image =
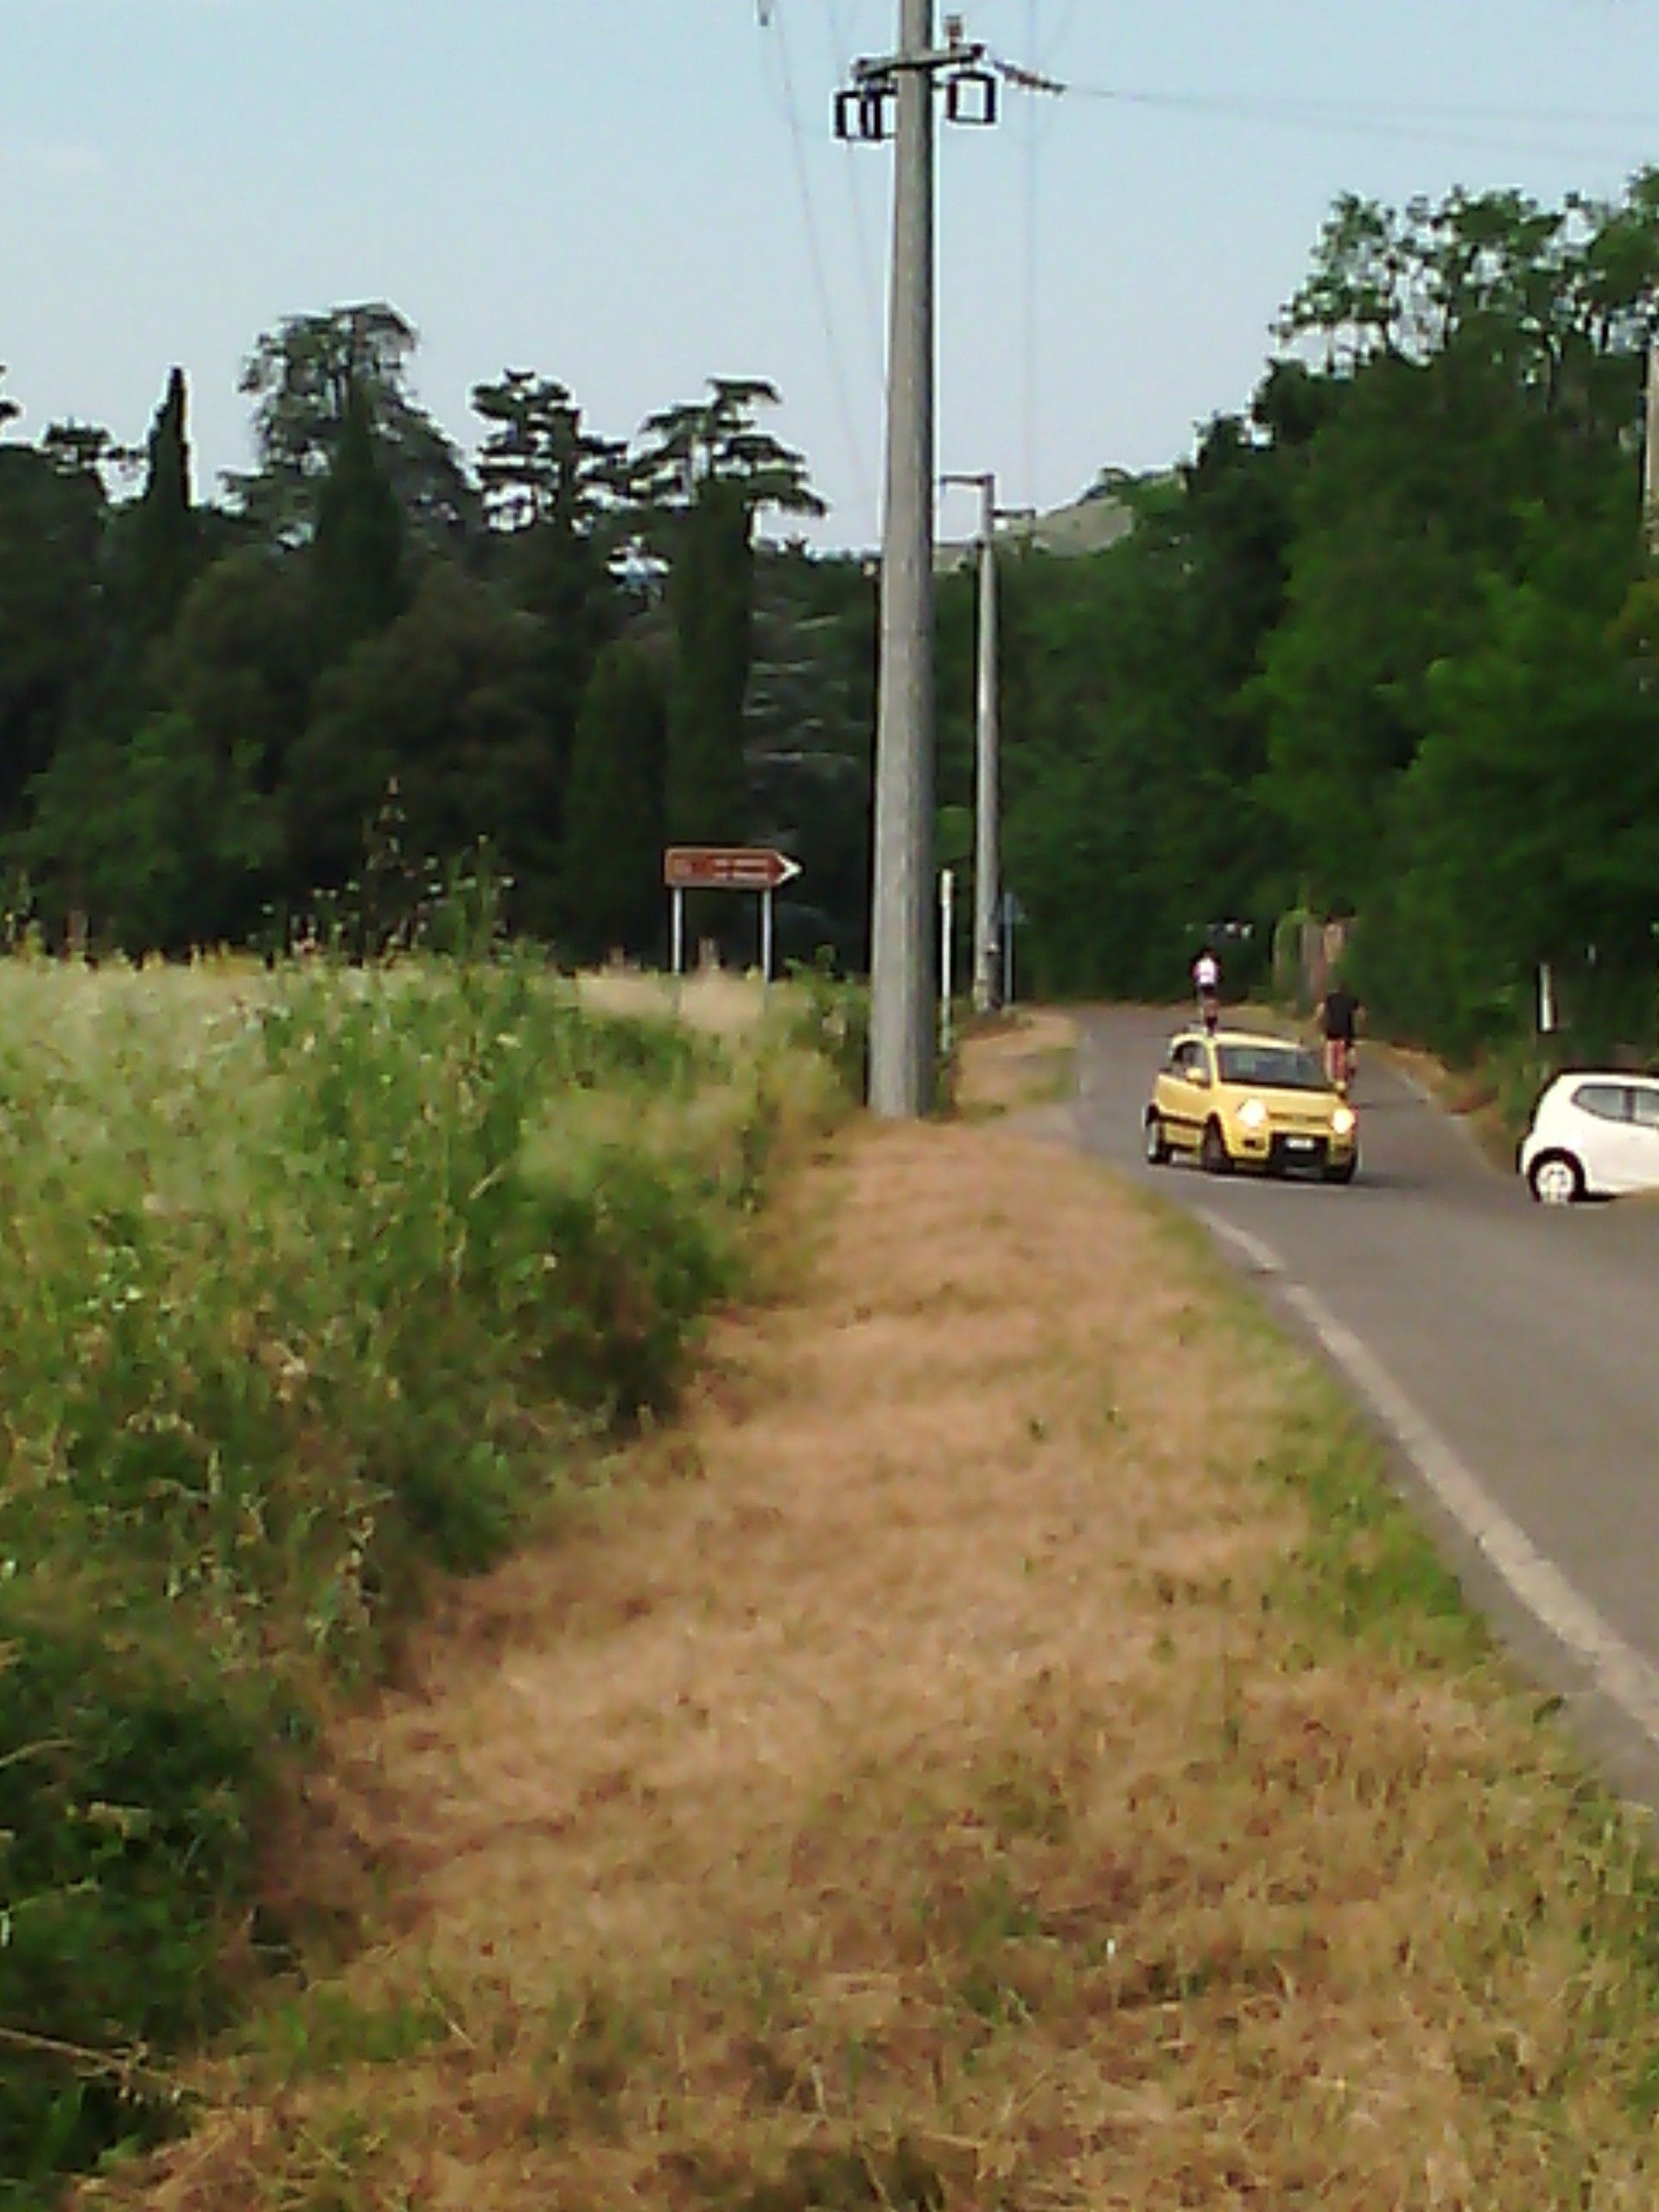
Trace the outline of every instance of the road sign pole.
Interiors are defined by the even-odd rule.
[[[768,986],[772,979],[773,960],[774,896],[772,887],[768,885],[761,893],[761,943],[760,957],[763,988]]]
[[[939,1030],[941,1053],[948,1058],[952,1046],[951,1004],[953,984],[954,873],[948,868],[942,871],[939,880],[940,939],[939,976],[940,979]]]
[[[677,885],[671,889],[671,970],[677,978],[683,974],[684,942],[684,891]]]

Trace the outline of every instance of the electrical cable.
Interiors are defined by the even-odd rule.
[[[874,479],[852,404],[845,360],[837,332],[810,179],[782,5],[772,0],[760,19],[762,29],[771,28],[775,35],[784,103],[784,118],[788,127],[814,284],[844,437],[860,495],[872,511],[874,505]]]
[[[1028,105],[1024,147],[1024,232],[1023,236],[1021,404],[1022,424],[1022,503],[1034,509],[1037,505],[1038,388],[1039,289],[1039,284],[1040,138],[1046,120],[1034,103]],[[1038,0],[1027,0],[1027,46],[1035,65],[1042,60],[1038,35]]]
[[[1464,124],[1508,121],[1551,129],[1580,122],[1637,127],[1659,134],[1659,116],[1623,113],[1593,116],[1584,111],[1519,110],[1493,107],[1376,104],[1271,95],[1183,93],[1068,83],[995,55],[989,62],[1011,86],[1037,95],[1216,117],[1246,123],[1313,130],[1338,130],[1356,137],[1452,144],[1478,150],[1550,154],[1571,159],[1606,154],[1606,145],[1495,136],[1462,128]]]
[[[843,150],[853,227],[857,270],[874,360],[881,362],[884,353],[883,319],[869,237],[868,211],[861,185],[866,165],[860,160],[861,149],[849,143]],[[838,82],[846,66],[852,42],[847,35],[842,0],[831,0],[823,27],[831,43],[831,79]]]

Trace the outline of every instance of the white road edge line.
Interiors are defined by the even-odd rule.
[[[1659,1746],[1659,1673],[1631,1647],[1506,1514],[1446,1440],[1419,1411],[1365,1345],[1309,1289],[1287,1279],[1282,1261],[1272,1247],[1205,1207],[1198,1214],[1214,1236],[1237,1249],[1259,1272],[1278,1278],[1281,1291],[1409,1457],[1431,1493],[1501,1578],[1510,1592],[1544,1629],[1587,1668],[1596,1690],[1620,1710],[1654,1744]]]

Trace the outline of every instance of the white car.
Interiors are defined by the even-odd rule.
[[[1558,1076],[1541,1094],[1520,1151],[1518,1165],[1535,1200],[1547,1205],[1568,1205],[1588,1196],[1608,1197],[1659,1187],[1659,1077],[1617,1072],[1579,1071]]]

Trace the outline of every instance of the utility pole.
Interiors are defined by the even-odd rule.
[[[978,607],[976,650],[975,826],[975,857],[972,912],[973,940],[972,989],[975,1010],[982,1015],[993,1010],[998,995],[1000,859],[998,615],[994,536],[996,517],[995,474],[984,473],[974,475],[945,474],[942,483],[976,486],[981,493],[981,518],[977,548]]]
[[[835,126],[840,138],[895,143],[895,168],[875,772],[868,1105],[879,1116],[914,1119],[931,1105],[934,1069],[933,982],[935,744],[933,523],[935,359],[934,82],[944,80],[949,120],[989,124],[996,120],[996,79],[979,65],[985,49],[964,40],[960,16],[947,16],[945,47],[934,47],[934,0],[899,0],[899,46],[894,56],[855,62],[852,86],[836,96]]]
[[[1650,337],[1646,357],[1645,420],[1643,492],[1643,519],[1645,546],[1650,559],[1659,553],[1659,334]]]

